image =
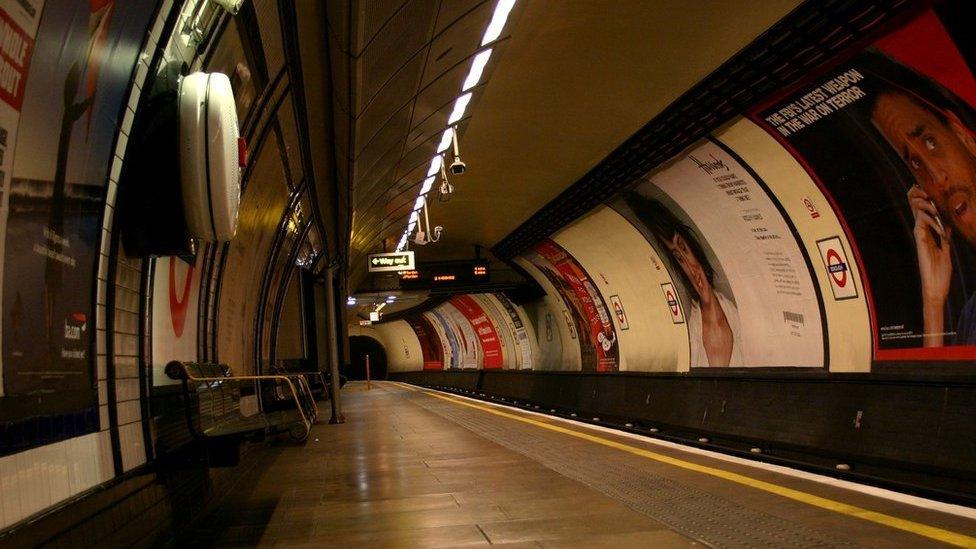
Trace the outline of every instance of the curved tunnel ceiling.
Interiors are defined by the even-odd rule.
[[[444,238],[438,243],[415,248],[420,261],[441,260],[470,256],[473,244],[490,248],[580,177],[679,96],[798,5],[798,0],[778,0],[755,4],[729,0],[701,4],[672,1],[565,2],[550,0],[519,1],[460,128],[462,154],[469,172],[452,180],[458,190],[450,203],[431,202],[431,224],[445,226]],[[362,279],[366,254],[393,247],[402,232],[469,63],[494,7],[495,1],[400,0],[388,2],[329,2],[329,13],[339,181],[347,177],[351,186],[352,224],[349,257],[352,280]]]

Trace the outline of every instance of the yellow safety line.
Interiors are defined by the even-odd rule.
[[[440,399],[564,434],[670,465],[720,478],[774,494],[807,504],[911,533],[956,546],[976,548],[976,537],[858,507],[853,505],[789,488],[736,473],[679,459],[594,435],[498,410],[490,407],[472,403],[424,389],[427,394]]]

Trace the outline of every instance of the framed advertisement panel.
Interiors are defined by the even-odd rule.
[[[957,29],[965,2],[947,1],[925,10],[878,39],[853,51],[842,61],[754,111],[750,117],[788,149],[820,187],[843,224],[863,278],[859,282],[870,303],[875,361],[968,360],[976,358],[976,115],[976,59],[967,29]],[[827,270],[844,283],[844,248],[819,241]],[[852,286],[834,287],[837,300],[856,293]]]

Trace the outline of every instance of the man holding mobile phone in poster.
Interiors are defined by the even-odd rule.
[[[956,327],[945,327],[945,308],[954,270],[951,243],[954,238],[961,239],[971,248],[976,248],[976,141],[972,129],[963,122],[965,106],[949,92],[933,82],[926,81],[911,89],[893,84],[889,89],[877,94],[871,114],[872,123],[905,164],[915,181],[906,194],[915,222],[913,231],[921,281],[924,331],[923,344],[926,348],[946,345],[946,335],[954,335],[954,344],[976,344],[976,296],[970,296],[959,315]]]

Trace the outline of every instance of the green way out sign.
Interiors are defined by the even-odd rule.
[[[414,251],[405,251],[392,253],[370,254],[368,257],[368,268],[369,272],[382,272],[411,270],[415,268]]]

